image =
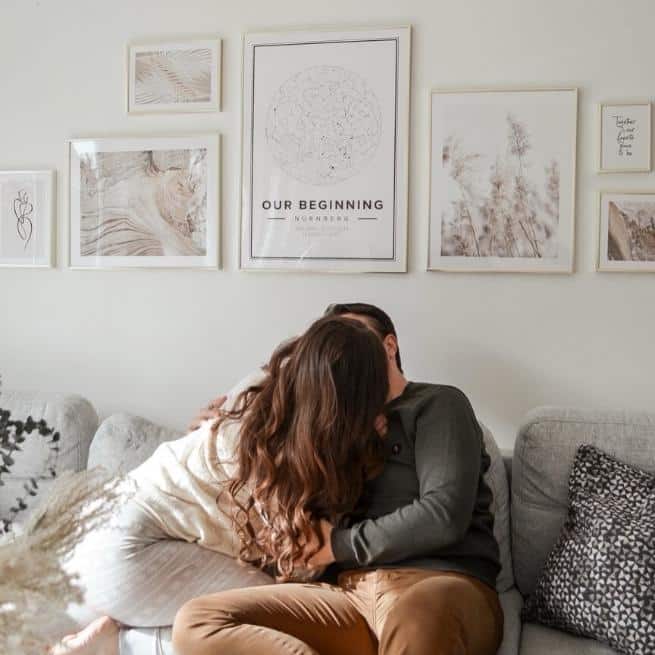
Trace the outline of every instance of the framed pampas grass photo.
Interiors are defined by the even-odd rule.
[[[130,114],[215,112],[220,111],[221,67],[221,41],[217,39],[173,41],[127,45],[127,109]]]
[[[219,136],[215,134],[171,137],[90,138],[70,140],[69,148],[69,266],[74,268],[217,268],[219,263]]]
[[[472,90],[435,90],[431,92],[430,197],[428,271],[568,273],[573,272],[577,115],[577,88],[558,89]]]

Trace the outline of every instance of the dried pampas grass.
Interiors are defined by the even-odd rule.
[[[121,480],[98,468],[80,473],[63,473],[52,487],[46,500],[37,507],[20,533],[9,534],[0,540],[0,652],[4,655],[42,655],[46,652],[48,643],[54,635],[48,634],[49,617],[63,613],[70,602],[83,602],[83,594],[77,583],[76,577],[66,572],[61,565],[86,535],[109,520],[110,515],[128,492]]]

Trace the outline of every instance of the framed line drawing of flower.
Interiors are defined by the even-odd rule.
[[[0,267],[42,267],[49,268],[54,265],[55,223],[55,172],[50,170],[28,170],[24,171],[0,171]]]
[[[569,273],[573,271],[577,114],[577,89],[549,89],[545,90],[500,90],[432,91],[431,96],[431,153],[428,270],[479,272],[520,272]]]
[[[651,105],[649,101],[639,103],[604,103],[599,106],[600,128],[600,141],[598,170],[602,173],[635,172],[649,172],[651,168]]]
[[[176,41],[143,44],[132,44],[128,46],[128,73],[127,106],[129,114],[150,113],[173,113],[216,112],[220,110],[221,74],[221,42],[218,38],[204,40]]]
[[[219,259],[219,135],[196,135],[183,137],[148,137],[75,139],[69,142],[69,265],[73,268],[106,268],[163,267],[218,268]]]
[[[304,270],[318,272],[406,272],[407,247],[408,137],[411,27],[375,29],[249,33],[244,38],[243,101],[243,144],[240,267],[245,270]]]
[[[655,273],[655,192],[600,192],[599,197],[600,216],[599,221],[599,246],[597,271],[646,272]]]

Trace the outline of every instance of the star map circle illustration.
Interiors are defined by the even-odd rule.
[[[282,84],[274,95],[267,112],[266,136],[267,144],[275,160],[285,173],[301,183],[322,186],[342,182],[360,173],[371,161],[380,143],[382,127],[382,117],[378,99],[360,75],[337,66],[314,66],[298,72]]]

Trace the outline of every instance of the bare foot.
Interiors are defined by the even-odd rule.
[[[105,616],[95,620],[80,632],[63,637],[59,643],[50,649],[48,655],[118,655],[119,649],[118,637],[119,633],[119,624],[109,617]]]

